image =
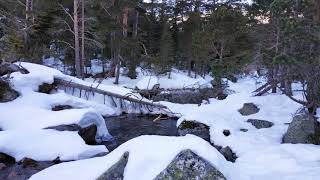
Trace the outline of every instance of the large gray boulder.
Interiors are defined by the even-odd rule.
[[[247,120],[248,123],[250,123],[258,129],[267,128],[273,127],[271,126],[275,125],[271,122],[264,120],[252,119]]]
[[[95,180],[123,180],[124,178],[124,170],[127,164],[129,156],[129,152],[125,152],[127,153],[124,153],[118,162],[111,167],[104,173],[99,177]]]
[[[179,125],[178,130],[178,132],[180,136],[185,136],[187,134],[192,134],[202,138],[203,139],[209,142],[210,142],[210,136],[209,127],[206,125],[202,123],[200,123],[196,121],[184,121]]]
[[[303,144],[316,144],[316,145],[320,144],[320,125],[318,121],[313,117],[309,115],[305,114],[301,115],[298,115],[294,117],[292,122],[290,124],[286,133],[284,134],[283,139],[283,143],[287,143],[296,144],[300,143]]]
[[[260,110],[255,104],[251,103],[245,103],[242,108],[238,110],[241,115],[246,116],[247,116],[258,113]]]
[[[156,180],[224,180],[226,179],[223,174],[208,162],[194,153],[190,150],[184,150],[177,155],[172,162],[168,165],[166,169],[161,172],[155,179]]]
[[[15,64],[9,63],[1,63],[0,66],[0,76],[2,76],[10,74],[14,72],[22,72],[20,73],[25,74],[30,73],[27,70],[22,67]]]
[[[4,103],[9,102],[15,100],[18,96],[19,98],[19,93],[11,88],[11,87],[8,81],[3,79],[2,80],[0,76],[0,103]]]

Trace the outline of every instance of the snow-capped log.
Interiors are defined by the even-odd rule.
[[[125,95],[116,94],[116,93],[103,90],[96,87],[88,86],[70,81],[62,80],[64,79],[55,78],[54,81],[58,86],[73,88],[74,88],[86,91],[87,92],[91,92],[100,94],[112,97],[113,98],[117,98],[123,100],[129,101],[130,102],[139,104],[158,109],[163,110],[167,109],[167,107],[161,104],[157,103],[150,102],[140,99],[133,98]]]

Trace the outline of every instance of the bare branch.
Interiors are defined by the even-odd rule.
[[[66,14],[68,15],[70,19],[74,22],[74,18],[72,16],[66,9],[67,8],[63,8],[65,7],[61,4],[59,2],[58,4],[62,9],[65,13]]]
[[[62,43],[68,45],[68,47],[74,50],[75,49],[73,45],[68,42],[61,40],[56,40],[57,43]]]

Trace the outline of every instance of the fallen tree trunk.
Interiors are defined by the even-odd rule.
[[[68,87],[70,88],[74,88],[87,91],[96,93],[112,97],[128,101],[130,102],[139,104],[149,106],[156,108],[163,109],[167,109],[167,107],[163,105],[156,103],[146,101],[139,99],[133,98],[128,95],[127,96],[118,94],[100,89],[95,87],[89,86],[88,86],[70,81],[63,80],[61,79],[55,78],[54,81],[58,86]]]

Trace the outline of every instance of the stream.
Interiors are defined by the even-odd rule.
[[[148,115],[132,114],[127,114],[119,116],[105,118],[106,122],[109,132],[114,138],[114,142],[103,142],[104,145],[111,151],[129,140],[142,135],[152,135],[173,136],[178,136],[178,131],[176,126],[177,120],[176,118],[161,119],[155,122],[153,120],[157,118],[157,116]]]
[[[152,121],[158,117],[156,116],[149,115],[131,114],[126,114],[118,116],[110,117],[105,118],[106,122],[109,132],[114,138],[114,142],[103,142],[99,145],[105,145],[111,153],[112,151],[122,144],[136,137],[143,135],[151,135],[174,136],[178,136],[178,132],[176,127],[177,119],[173,118],[164,119],[154,122]],[[29,160],[23,163],[19,162],[8,165],[4,168],[0,169],[0,180],[25,180],[29,179],[32,175],[37,173],[44,169],[54,165],[61,162],[52,162],[48,161],[42,162],[29,162]]]

